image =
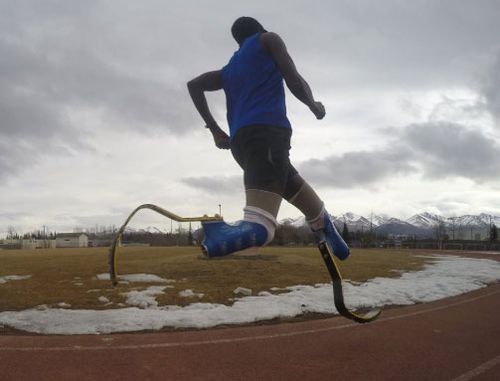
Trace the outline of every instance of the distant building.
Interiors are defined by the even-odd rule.
[[[387,238],[392,240],[399,241],[404,241],[409,240],[414,238],[415,237],[405,234],[388,234]]]
[[[56,248],[75,248],[88,247],[88,236],[83,233],[58,233],[56,237]]]
[[[22,249],[40,249],[55,248],[56,246],[56,240],[42,239],[22,239],[21,242]]]
[[[5,239],[0,242],[0,247],[3,249],[21,249],[22,247],[21,240],[17,239],[7,238],[9,239]]]
[[[39,249],[56,248],[56,240],[46,239],[6,239],[0,242],[0,248],[7,249]]]

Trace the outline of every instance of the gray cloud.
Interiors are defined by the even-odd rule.
[[[388,177],[412,172],[416,171],[409,161],[409,155],[403,151],[388,149],[387,150],[350,152],[339,156],[330,156],[321,160],[315,159],[309,160],[299,164],[298,169],[310,180],[315,184],[322,186],[340,188],[349,188],[373,184]]]
[[[3,62],[1,68],[1,86],[2,111],[6,118],[2,120],[2,133],[15,134],[58,131],[78,128],[68,124],[65,115],[71,107],[85,109],[116,121],[110,128],[119,129],[127,128],[136,131],[159,127],[179,133],[184,133],[189,127],[193,108],[187,101],[187,92],[184,85],[168,83],[162,77],[155,80],[122,70],[91,51],[80,51],[74,47],[48,48],[42,52],[33,51],[33,47],[21,41],[8,41],[4,38],[0,43],[0,54],[8,59]]]
[[[463,125],[445,122],[433,122],[429,123],[413,124],[405,128],[401,137],[401,142],[407,146],[413,153],[413,160],[421,165],[425,175],[432,178],[441,178],[457,176],[470,179],[478,182],[497,181],[500,170],[500,147],[494,139],[484,135],[481,131],[469,129]]]
[[[496,57],[496,58],[490,67],[485,73],[483,78],[481,91],[484,97],[485,104],[488,110],[494,117],[497,123],[497,127],[500,127],[500,51]]]
[[[477,130],[472,130],[462,125],[448,122],[430,122],[426,123],[412,124],[399,131],[391,130],[393,137],[385,149],[371,151],[351,152],[338,156],[333,155],[320,160],[314,159],[303,162],[298,165],[300,171],[315,184],[336,188],[350,188],[378,183],[392,176],[419,173],[423,176],[433,179],[460,177],[472,180],[479,183],[486,182],[495,182],[499,180],[500,166],[500,145],[492,138]]]
[[[299,67],[319,95],[335,90],[391,87],[406,88],[465,85],[471,83],[494,46],[498,46],[500,4],[485,0],[479,0],[472,3],[449,1],[431,3],[390,1],[371,3],[360,1],[327,1],[313,6],[298,0],[290,0],[284,9],[281,3],[257,0],[249,14],[247,7],[228,0],[220,1],[217,8],[199,3],[153,0],[143,3],[131,0],[71,2],[61,0],[39,1],[0,1],[0,139],[9,139],[9,153],[0,152],[0,180],[35,162],[37,151],[28,147],[43,146],[46,152],[59,152],[61,147],[77,150],[87,147],[86,138],[97,133],[90,124],[82,125],[86,115],[100,121],[99,126],[125,134],[171,133],[186,134],[202,124],[188,97],[184,82],[201,72],[222,67],[236,48],[229,32],[230,25],[237,16],[248,14],[259,18],[266,27],[282,35]],[[483,88],[488,107],[495,115],[499,116],[498,71],[493,70],[489,81]],[[333,165],[341,164],[344,160],[363,162],[366,154],[358,153],[346,158],[331,158]],[[378,169],[387,160],[386,153],[379,152],[372,173],[386,173]],[[224,115],[222,104],[215,102],[214,114]],[[359,177],[346,178],[347,183],[360,181],[362,172],[358,169]],[[396,172],[409,169],[396,166]]]
[[[292,52],[299,57],[299,70],[302,62],[308,65],[305,69],[322,87],[349,88],[360,86],[367,88],[407,87],[424,89],[430,87],[463,84],[472,85],[488,59],[488,54],[499,44],[500,27],[496,18],[500,11],[500,3],[486,0],[467,2],[441,1],[437,2],[417,1],[410,2],[390,1],[367,2],[355,1],[332,1],[304,10],[300,2],[287,2],[287,8],[294,16],[280,18],[276,25],[288,34],[292,28],[302,32],[290,42]],[[314,20],[314,28],[308,27],[304,20]]]
[[[183,68],[176,70],[165,50],[161,69],[157,56],[153,65],[149,60],[153,47],[142,49],[144,35],[127,36],[127,27],[132,27],[133,15],[127,15],[129,24],[120,26],[118,31],[109,27],[114,11],[101,2],[90,2],[84,7],[63,1],[0,3],[0,140],[4,141],[0,159],[0,180],[18,173],[28,165],[35,163],[43,146],[43,154],[58,154],[91,148],[86,142],[96,131],[92,129],[104,124],[107,129],[133,134],[168,132],[178,134],[187,133],[200,123],[194,123],[196,116],[185,87],[186,75],[176,76]],[[81,116],[101,121],[94,127],[90,123],[83,126],[80,122]],[[141,59],[137,59],[138,52],[142,53]],[[154,46],[159,47],[157,39]],[[168,74],[163,76],[161,70]]]
[[[214,176],[189,177],[183,178],[179,181],[191,187],[199,190],[205,192],[212,194],[233,194],[236,190],[243,189],[243,180],[241,175],[237,175],[233,176]]]

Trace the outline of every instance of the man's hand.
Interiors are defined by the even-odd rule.
[[[205,127],[209,128],[212,134],[216,147],[220,149],[229,149],[230,147],[230,142],[229,137],[226,132],[225,132],[216,124],[210,124],[212,125],[208,125]]]
[[[319,120],[323,119],[326,113],[324,105],[320,102],[314,102],[310,107],[310,109],[316,117]]]

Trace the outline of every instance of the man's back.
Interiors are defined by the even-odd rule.
[[[227,101],[227,115],[232,137],[240,128],[251,125],[267,125],[288,128],[292,128],[286,116],[285,96],[282,76],[273,59],[263,47],[260,42],[261,33],[256,33],[244,41],[239,50],[235,52],[229,62],[222,70],[222,81]]]

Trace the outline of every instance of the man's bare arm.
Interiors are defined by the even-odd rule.
[[[187,83],[187,86],[191,97],[196,108],[205,122],[207,128],[209,128],[212,133],[215,143],[218,148],[229,149],[229,136],[220,128],[210,112],[204,92],[207,91],[214,91],[222,89],[222,83],[221,70],[217,71],[207,72],[195,78]]]
[[[325,112],[323,105],[319,102],[315,101],[310,87],[304,79],[298,72],[294,63],[288,52],[286,47],[283,41],[278,34],[271,32],[261,34],[260,40],[264,48],[273,58],[282,74],[287,86],[295,97],[308,106],[318,119],[323,119]]]
[[[222,89],[222,84],[221,71],[219,70],[205,73],[193,79],[187,83],[188,90],[195,106],[208,127],[212,125],[217,124],[210,111],[208,105],[204,92],[207,91],[214,91]]]

